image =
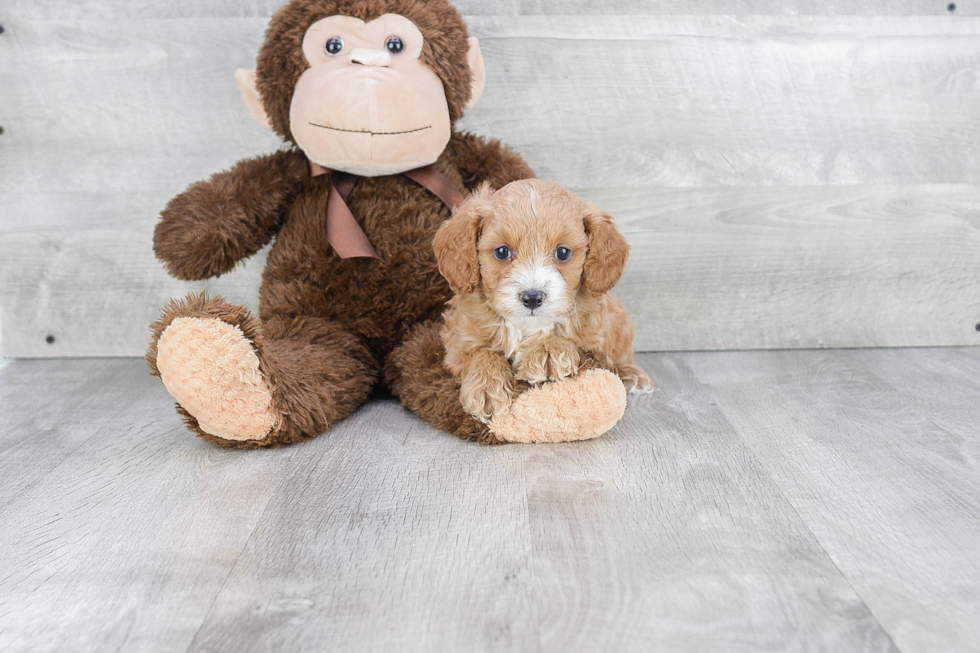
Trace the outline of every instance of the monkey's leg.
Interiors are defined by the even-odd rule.
[[[622,416],[626,405],[626,391],[620,378],[587,356],[578,375],[559,382],[549,383],[525,390],[515,401],[508,412],[494,417],[488,427],[465,412],[459,401],[459,384],[443,364],[445,353],[439,333],[441,322],[431,321],[419,325],[391,355],[386,363],[385,378],[392,391],[405,406],[432,424],[464,439],[495,444],[509,442],[559,442],[589,439],[601,436],[615,425]]]
[[[441,321],[428,321],[415,327],[402,344],[397,347],[388,357],[385,368],[385,381],[395,396],[399,398],[404,406],[435,426],[465,440],[479,442],[483,444],[500,444],[505,443],[493,435],[487,426],[465,411],[459,400],[460,384],[444,365],[445,351],[440,335]]]
[[[261,323],[246,310],[201,293],[171,304],[153,326],[154,337],[146,359],[178,403],[178,409],[190,429],[205,439],[227,447],[252,448],[296,442],[316,436],[358,408],[368,397],[377,377],[375,360],[362,341],[333,322],[314,318],[274,318]]]

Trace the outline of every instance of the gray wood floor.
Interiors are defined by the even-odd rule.
[[[646,354],[640,358],[661,389],[634,402],[619,427],[600,441],[557,446],[478,447],[439,433],[382,396],[319,440],[277,450],[238,453],[210,446],[184,431],[163,388],[138,360],[15,361],[0,371],[0,650],[7,651],[621,651],[890,650],[930,652],[980,650],[980,349],[945,349]]]

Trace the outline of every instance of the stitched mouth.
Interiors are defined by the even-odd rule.
[[[351,133],[360,133],[374,135],[397,135],[408,134],[423,131],[432,128],[432,125],[411,130],[390,132],[375,132],[368,130],[358,130],[337,128],[310,122],[309,124],[316,127],[336,131]]]

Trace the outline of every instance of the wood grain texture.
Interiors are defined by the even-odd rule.
[[[980,4],[975,0],[959,0],[950,12],[948,0],[863,0],[859,2],[839,0],[499,0],[492,2],[481,0],[455,0],[454,5],[465,15],[494,15],[513,16],[566,14],[571,15],[831,15],[889,15],[906,16],[929,15],[971,16],[980,14]],[[251,0],[247,2],[232,0],[200,0],[196,2],[155,2],[148,0],[77,0],[67,5],[62,0],[7,0],[10,14],[37,19],[46,19],[54,13],[70,19],[113,19],[123,16],[134,18],[217,18],[268,17],[284,3],[279,0]]]
[[[613,293],[624,300],[637,326],[638,350],[745,349],[934,345],[980,344],[980,308],[974,293],[980,282],[980,188],[973,186],[928,186],[920,187],[801,188],[626,191],[595,191],[592,196],[618,219],[633,248],[625,276]]]
[[[2,330],[2,314],[0,314],[0,369],[10,363],[10,359],[3,357],[3,353]]]
[[[57,361],[45,366],[19,360],[0,372],[0,448],[4,462],[0,526],[0,650],[9,651],[186,650],[284,474],[302,466],[299,449],[265,451],[248,458],[195,441],[175,418],[172,403],[140,361]]]
[[[980,18],[968,16],[980,3],[960,2],[955,15],[920,15],[945,12],[945,3],[743,3],[739,0],[693,3],[684,16],[679,3],[606,2],[597,5],[540,3],[460,4],[485,48],[490,78],[483,100],[463,125],[513,144],[545,176],[581,190],[617,216],[629,216],[634,260],[618,293],[638,318],[640,349],[662,350],[847,346],[976,344],[977,224],[980,169],[980,95],[975,71],[980,64]],[[87,0],[69,5],[13,0],[5,5],[0,50],[0,124],[0,307],[6,356],[139,355],[146,345],[146,326],[168,299],[203,286],[169,280],[150,252],[150,234],[161,206],[190,183],[245,157],[276,149],[277,139],[251,123],[232,80],[233,69],[253,63],[273,2],[127,3]],[[262,258],[209,287],[254,307]]]
[[[980,165],[972,154],[980,143],[980,128],[974,118],[980,105],[972,71],[980,60],[980,21],[918,18],[628,17],[547,17],[520,20],[493,18],[474,23],[488,57],[491,80],[480,106],[464,122],[478,132],[490,132],[519,149],[539,174],[578,187],[635,186],[713,186],[977,183]]]
[[[550,651],[797,651],[894,650],[891,639],[797,516],[691,373],[673,357],[646,355],[639,359],[661,388],[654,396],[634,398],[622,422],[606,438],[578,447],[536,447],[527,459],[526,470],[534,552],[533,576],[543,609],[539,619],[543,648]]]
[[[151,254],[152,226],[141,229],[90,229],[61,233],[52,230],[41,235],[34,233],[6,235],[0,242],[0,271],[5,282],[0,292],[4,308],[4,354],[13,357],[80,356],[141,356],[150,342],[150,322],[158,318],[161,308],[171,299],[204,289],[256,310],[262,269],[267,249],[261,252],[231,274],[205,282],[183,282],[170,277]]]
[[[472,17],[471,31],[482,38],[489,69],[487,91],[462,126],[498,137],[521,151],[540,174],[576,187],[953,183],[978,183],[980,131],[974,119],[980,106],[973,70],[980,61],[980,18],[897,17],[696,17],[543,16],[539,17]],[[0,46],[13,65],[1,69],[6,119],[0,192],[51,192],[51,180],[60,179],[58,191],[172,189],[244,156],[274,148],[275,139],[250,122],[231,77],[235,68],[252,64],[265,26],[264,18],[55,22],[9,20]],[[64,176],[65,161],[71,161],[74,175]]]
[[[522,451],[473,446],[439,432],[403,410],[396,401],[376,401],[309,447],[319,463],[290,477],[271,502],[195,638],[189,651],[318,650],[326,643],[337,651],[389,651],[403,649],[426,651],[538,651],[527,500],[524,485]]]
[[[113,426],[125,407],[119,399],[121,390],[126,387],[119,379],[120,364],[106,361],[65,361],[48,368],[43,375],[22,365],[6,370],[0,388],[0,433],[4,434],[0,442],[0,513],[77,451],[87,440]],[[144,382],[142,371],[135,365],[125,366],[124,382],[137,381],[129,394],[129,400],[139,404],[148,400],[147,389],[153,387]],[[153,398],[159,395],[154,387]]]
[[[643,355],[640,360],[661,385],[658,393],[633,402],[620,426],[598,442],[487,448],[459,441],[411,416],[389,398],[379,397],[319,439],[282,449],[250,452],[225,451],[197,440],[180,425],[167,394],[140,361],[16,361],[0,373],[0,460],[32,438],[39,462],[31,482],[12,494],[0,485],[0,542],[0,649],[5,651],[118,650],[557,651],[895,651],[893,638],[819,539],[849,537],[851,528],[810,529],[769,471],[769,465],[714,403],[767,361],[750,354],[705,354],[740,364],[745,373],[723,388],[707,387],[684,355]],[[948,365],[930,351],[883,351],[890,365]],[[853,352],[787,354],[800,368],[821,355],[845,369]],[[901,578],[886,577],[878,588],[918,611]],[[949,545],[924,531],[916,545],[941,557]],[[922,497],[943,497],[922,474],[910,477]],[[953,591],[928,595],[937,611],[958,599]],[[922,399],[920,408],[943,420],[947,404]],[[877,573],[892,562],[887,556],[851,573]],[[959,586],[980,582],[980,573],[966,566]],[[951,643],[975,626],[936,633]],[[816,484],[812,492],[838,500],[837,490]],[[948,515],[967,529],[972,522],[955,511]],[[832,416],[833,406],[822,402],[815,411]],[[848,456],[866,440],[856,440],[843,449]],[[980,366],[980,351],[969,350],[975,365]],[[909,510],[921,504],[906,492]]]
[[[626,273],[614,293],[624,301],[638,326],[636,347],[641,351],[751,348],[943,345],[980,343],[980,310],[974,292],[980,281],[980,189],[974,186],[937,185],[916,187],[718,189],[581,189],[617,218],[633,249]],[[0,300],[4,309],[4,350],[8,356],[138,356],[146,349],[148,326],[167,299],[204,287],[255,308],[264,252],[231,274],[203,285],[172,280],[152,257],[150,224],[138,229],[126,228],[120,224],[63,233],[53,229],[7,232],[0,240]],[[97,215],[98,197],[77,198],[80,215]]]
[[[976,650],[980,629],[980,499],[980,443],[977,439],[978,350],[954,350],[911,354],[892,351],[806,352],[774,352],[683,356],[734,427],[785,493],[795,510],[807,524],[902,651]]]

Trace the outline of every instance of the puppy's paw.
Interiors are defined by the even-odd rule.
[[[641,368],[635,365],[630,364],[618,367],[619,375],[626,389],[629,394],[649,394],[655,390],[656,386],[647,373]]]
[[[581,354],[576,344],[567,338],[552,337],[542,339],[531,347],[517,366],[517,378],[534,385],[546,382],[564,379],[577,373],[581,359]]]
[[[513,401],[515,392],[513,372],[508,364],[503,367],[493,366],[481,369],[463,379],[460,391],[460,401],[466,411],[482,422],[487,423],[495,416],[506,412]]]

